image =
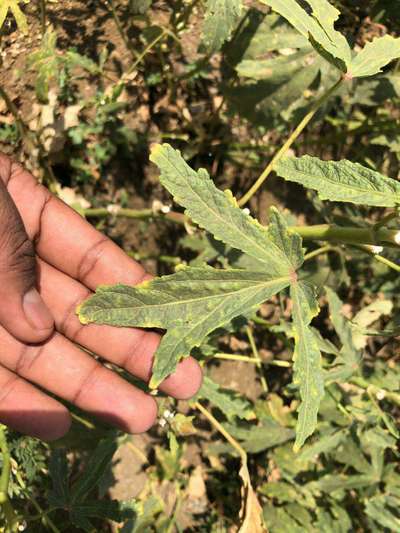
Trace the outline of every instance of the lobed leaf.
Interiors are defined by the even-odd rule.
[[[315,157],[303,156],[299,158],[283,158],[276,164],[275,169],[278,175],[289,181],[297,182],[305,187],[316,190],[321,200],[326,200],[352,203],[362,205],[388,207],[393,207],[400,204],[400,183],[377,172],[367,168],[357,163],[353,163],[347,160],[337,161],[323,161]]]
[[[364,48],[352,59],[348,66],[349,73],[354,77],[362,77],[371,76],[380,72],[382,72],[382,68],[395,59],[400,57],[400,38],[395,38],[389,35],[385,35],[366,44]]]
[[[324,394],[324,386],[321,362],[321,355],[316,338],[310,326],[311,319],[318,314],[319,308],[313,289],[304,282],[291,283],[290,292],[293,303],[293,309],[292,313],[295,343],[294,359],[294,382],[299,384],[300,394],[302,401],[298,410],[298,419],[296,427],[296,438],[293,450],[298,451],[305,441],[313,432],[316,426],[319,406]]]
[[[203,42],[206,46],[208,52],[217,52],[226,40],[228,40],[242,12],[242,0],[208,0],[206,10],[202,36]]]
[[[178,150],[174,150],[169,144],[155,145],[149,157],[161,170],[160,181],[174,197],[179,204],[186,208],[187,215],[196,223],[211,233],[216,238],[244,252],[265,264],[265,272],[272,276],[283,276],[288,275],[298,268],[303,262],[303,256],[300,237],[294,234],[289,236],[283,222],[279,222],[279,229],[272,224],[267,228],[262,226],[253,218],[238,207],[236,201],[230,191],[223,192],[216,188],[205,169],[201,169],[196,173],[184,160]],[[276,223],[281,218],[275,209],[271,215]],[[290,248],[290,258],[286,255]]]
[[[334,25],[340,14],[340,12],[326,0],[306,0],[311,10],[311,15],[295,0],[261,0],[261,2],[269,6],[282,16],[313,44],[317,43],[316,50],[324,55],[323,52],[327,52],[332,57],[331,61],[342,70],[346,72],[346,65],[351,61],[351,50],[345,37],[339,32],[335,30]]]
[[[78,310],[81,322],[88,323],[93,322],[121,326],[155,327],[167,329],[157,351],[150,386],[154,388],[166,377],[174,371],[180,359],[189,355],[192,348],[200,345],[203,339],[212,331],[227,324],[235,317],[252,310],[276,293],[288,286],[290,282],[290,276],[273,277],[261,272],[255,272],[240,270],[218,270],[210,267],[200,268],[186,267],[174,274],[145,282],[135,287],[120,285],[112,287],[99,287],[94,295],[83,303]],[[281,229],[275,229],[278,234]]]

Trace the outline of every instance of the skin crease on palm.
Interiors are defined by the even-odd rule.
[[[118,328],[93,324],[82,326],[75,313],[76,306],[100,284],[126,283],[134,285],[149,277],[140,265],[131,259],[118,247],[42,186],[25,170],[5,156],[0,156],[0,422],[20,432],[47,440],[56,440],[68,432],[71,420],[67,407],[43,391],[73,404],[97,417],[130,433],[144,432],[152,426],[156,419],[157,409],[154,398],[133,386],[76,346],[83,347],[145,381],[150,379],[153,356],[159,342],[159,336],[153,332],[131,328]],[[178,399],[187,399],[194,395],[201,385],[202,374],[198,363],[189,356],[180,363],[175,373],[168,377],[159,388],[164,392]]]

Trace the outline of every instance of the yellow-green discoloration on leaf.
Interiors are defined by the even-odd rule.
[[[187,267],[174,274],[155,279],[142,286],[133,287],[121,285],[101,288],[79,307],[79,318],[84,323],[94,322],[118,326],[156,327],[167,330],[157,350],[151,385],[154,389],[166,377],[174,371],[179,360],[189,355],[193,347],[199,346],[205,337],[216,328],[221,327],[237,316],[256,308],[263,302],[287,286],[290,281],[289,277],[272,278],[261,272],[253,272],[241,270],[218,270],[210,267],[202,268],[193,268]]]
[[[304,282],[296,282],[291,285],[290,292],[293,303],[293,327],[295,343],[294,362],[294,382],[299,385],[301,402],[298,412],[298,420],[296,428],[296,440],[294,446],[294,451],[298,451],[308,436],[312,434],[316,426],[318,409],[324,393],[323,376],[321,362],[321,355],[317,340],[310,326],[310,322],[319,312],[318,303],[312,288]]]

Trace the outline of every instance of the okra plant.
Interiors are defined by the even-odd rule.
[[[288,328],[295,343],[293,358],[293,381],[300,395],[294,449],[298,451],[317,426],[318,409],[324,394],[324,384],[336,381],[343,382],[359,371],[358,359],[342,350],[329,365],[321,356],[329,344],[310,324],[318,314],[321,289],[312,283],[303,264],[317,255],[312,252],[308,255],[305,240],[332,241],[356,246],[371,254],[377,251],[376,246],[398,246],[400,232],[387,228],[387,223],[397,215],[397,207],[400,202],[400,183],[358,163],[347,161],[323,161],[311,156],[287,157],[288,150],[314,116],[338,90],[357,79],[376,75],[389,63],[400,56],[400,39],[387,35],[373,40],[360,50],[352,50],[346,38],[333,27],[340,12],[326,0],[307,0],[306,8],[294,0],[261,0],[289,22],[302,37],[302,42],[322,70],[324,61],[336,70],[336,78],[309,108],[295,129],[248,192],[237,201],[230,191],[218,190],[205,169],[195,171],[184,161],[179,151],[166,144],[153,146],[150,158],[160,169],[160,181],[173,196],[176,203],[185,208],[185,215],[214,238],[242,254],[242,262],[247,268],[181,267],[173,274],[157,278],[134,287],[122,285],[99,287],[95,295],[81,305],[78,312],[81,321],[130,327],[160,328],[166,331],[155,357],[150,387],[154,389],[175,369],[178,362],[201,344],[214,329],[229,325],[236,317],[253,313],[264,302],[281,291],[288,291],[292,302],[291,321]],[[264,182],[272,171],[285,180],[296,182],[317,192],[320,199],[369,206],[393,208],[393,213],[376,224],[361,227],[335,225],[291,226],[276,207],[270,210],[268,227],[262,225],[242,208]],[[208,23],[207,29],[219,43],[230,34],[229,20],[223,21],[222,1],[217,3],[208,15],[216,17],[213,26]],[[258,69],[272,67],[271,59],[265,59]],[[231,16],[241,5],[236,0],[229,10]],[[249,72],[253,66],[248,62],[240,67]],[[327,291],[327,298],[335,298]]]

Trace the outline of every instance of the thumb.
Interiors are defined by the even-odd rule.
[[[54,323],[51,314],[36,289],[36,261],[34,248],[26,233],[22,219],[16,207],[3,182],[0,177],[0,324],[19,340],[29,343],[42,342],[52,333]]]

